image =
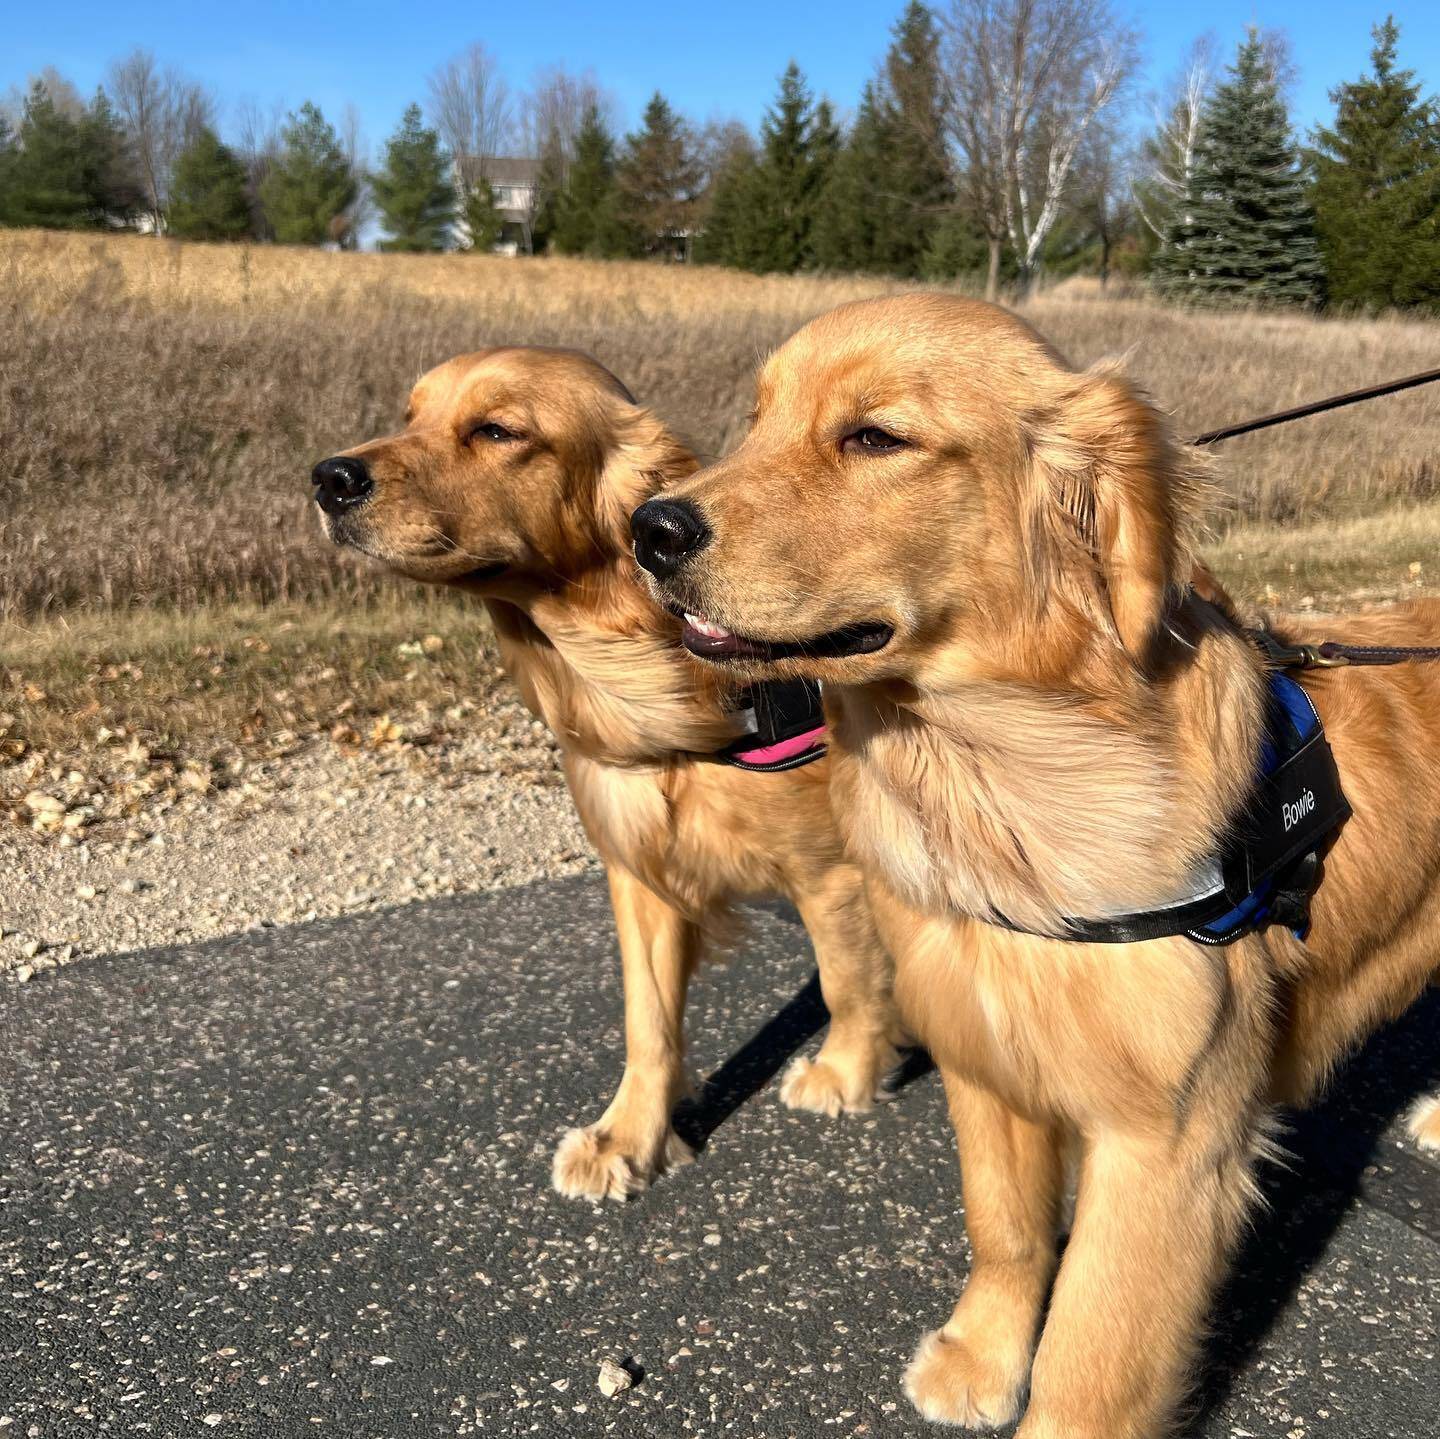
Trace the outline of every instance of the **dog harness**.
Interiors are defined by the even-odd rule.
[[[722,762],[753,772],[778,772],[798,768],[822,757],[827,752],[825,722],[819,683],[807,680],[761,682],[744,690],[735,708],[745,726],[745,733],[716,755]]]
[[[1308,928],[1309,901],[1319,880],[1321,852],[1352,812],[1341,790],[1337,768],[1317,711],[1300,684],[1283,673],[1269,674],[1267,728],[1260,755],[1259,776],[1251,801],[1217,856],[1204,867],[1189,895],[1154,909],[1092,919],[1066,918],[1065,940],[1090,943],[1133,943],[1180,935],[1206,945],[1226,945],[1270,923],[1283,923],[1302,939]],[[993,922],[1018,932],[1022,929],[997,914]]]

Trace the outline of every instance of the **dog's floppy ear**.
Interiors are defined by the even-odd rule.
[[[599,478],[596,511],[603,530],[627,554],[630,549],[630,517],[636,508],[663,488],[692,474],[699,466],[698,460],[649,410],[631,401],[617,400],[613,424],[614,446]]]
[[[1040,486],[1038,519],[1063,550],[1091,571],[1117,638],[1137,665],[1145,666],[1172,595],[1185,587],[1193,564],[1193,538],[1200,498],[1199,466],[1171,440],[1164,420],[1127,379],[1105,369],[1069,377],[1060,396],[1031,422],[1031,446]]]

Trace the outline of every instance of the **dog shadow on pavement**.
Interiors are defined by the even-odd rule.
[[[1405,1209],[1404,1222],[1440,1244],[1440,1169],[1421,1156],[1407,1136],[1397,1146],[1389,1141],[1393,1125],[1416,1100],[1440,1087],[1440,989],[1430,989],[1405,1015],[1380,1032],[1338,1072],[1321,1103],[1306,1111],[1284,1111],[1278,1139],[1285,1161],[1263,1165],[1258,1177],[1263,1197],[1212,1312],[1211,1336],[1202,1359],[1196,1418],[1200,1422],[1224,1406],[1309,1273],[1322,1261],[1346,1215],[1363,1202],[1385,1205],[1386,1198],[1409,1187],[1426,1203]]]

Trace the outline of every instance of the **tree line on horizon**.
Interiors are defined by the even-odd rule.
[[[88,104],[54,71],[40,75],[0,124],[0,223],[74,228],[134,225],[184,238],[352,246],[373,217],[389,250],[492,249],[512,213],[497,202],[497,161],[524,151],[536,170],[515,243],[527,253],[704,261],[758,272],[845,271],[934,280],[973,278],[993,297],[1004,285],[1023,292],[1041,274],[1145,275],[1164,296],[1194,303],[1338,304],[1369,309],[1440,305],[1440,107],[1398,58],[1399,30],[1391,17],[1375,27],[1368,71],[1330,91],[1335,117],[1301,142],[1288,115],[1284,43],[1251,29],[1222,73],[1209,43],[1198,43],[1137,144],[1122,122],[1138,48],[1106,0],[953,0],[943,12],[910,0],[847,125],[791,62],[755,135],[737,122],[696,126],[656,92],[632,133],[618,134],[609,100],[595,79],[550,71],[516,109],[492,56],[476,44],[431,76],[427,106],[409,105],[374,167],[364,165],[353,113],[342,133],[308,100],[282,120],[244,113],[235,144],[220,139],[213,98],[141,50],[119,63]]]

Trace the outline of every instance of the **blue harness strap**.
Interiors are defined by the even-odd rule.
[[[1260,778],[1255,798],[1241,822],[1238,844],[1233,839],[1221,864],[1228,895],[1242,894],[1237,903],[1220,916],[1185,933],[1202,943],[1225,944],[1270,922],[1286,923],[1301,939],[1308,929],[1308,903],[1319,878],[1319,852],[1350,814],[1318,712],[1300,684],[1284,673],[1269,675],[1270,713],[1260,757]]]

